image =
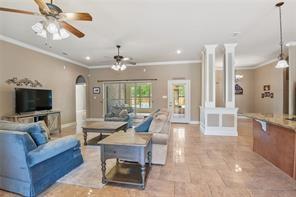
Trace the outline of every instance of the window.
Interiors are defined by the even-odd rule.
[[[150,83],[137,83],[133,86],[130,86],[130,97],[132,101],[132,106],[137,108],[138,109],[148,109],[152,108],[152,84]]]

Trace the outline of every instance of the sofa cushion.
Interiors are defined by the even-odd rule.
[[[168,135],[164,133],[153,133],[152,139],[152,143],[154,144],[167,145],[168,141]]]
[[[45,130],[42,127],[40,123],[31,123],[27,124],[21,123],[13,123],[15,122],[5,123],[1,122],[0,125],[0,129],[5,130],[16,131],[20,131],[29,133],[32,138],[37,145],[38,146],[44,144],[48,142],[48,137]]]
[[[145,118],[143,122],[142,122],[133,129],[137,132],[148,132],[149,130],[149,128],[153,119],[153,117],[151,116],[149,116]]]
[[[128,111],[125,109],[124,109],[119,113],[119,117],[123,118],[127,116],[128,115]]]
[[[115,116],[119,116],[119,114],[122,110],[122,108],[120,107],[113,106],[111,110],[112,115]]]
[[[55,140],[54,140],[40,146],[33,150],[28,153],[28,162],[30,167],[31,167],[50,158],[55,156],[68,150],[72,148],[78,147],[79,149],[80,145],[80,142],[73,136],[68,136]]]
[[[152,121],[150,126],[149,128],[149,132],[157,133],[161,132],[163,128],[165,123],[166,123],[168,117],[166,116],[168,115],[162,114],[158,114],[158,113],[154,115],[153,121]]]

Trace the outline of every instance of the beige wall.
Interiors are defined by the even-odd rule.
[[[254,97],[253,99],[254,83],[255,83],[253,74],[255,70],[236,70],[236,74],[239,74],[245,76],[236,84],[239,84],[243,89],[243,95],[235,95],[235,99],[236,105],[239,109],[239,113],[244,113],[253,112],[253,103]],[[223,70],[217,70],[216,73],[216,106],[219,107],[225,107],[224,103],[223,82],[223,78],[224,80],[223,74]]]
[[[191,81],[191,121],[199,121],[199,107],[201,103],[201,64],[181,64],[179,65],[169,65],[149,66],[145,67],[140,66],[136,67],[129,67],[126,71],[122,72],[118,72],[114,71],[109,68],[93,69],[90,70],[90,90],[94,87],[103,87],[102,83],[97,83],[97,80],[116,80],[139,79],[158,79],[152,82],[153,109],[162,108],[167,107],[167,99],[163,99],[162,96],[167,96],[168,92],[168,80],[175,79],[187,79]],[[99,95],[90,94],[90,117],[95,118],[102,118],[103,114],[103,95],[102,93]],[[144,67],[146,70],[144,73]]]
[[[87,80],[88,69],[46,55],[27,49],[2,41],[0,41],[0,117],[4,115],[14,113],[15,104],[14,99],[14,86],[5,84],[6,80],[13,77],[35,79],[41,82],[45,86],[42,88],[53,89],[53,108],[62,111],[62,123],[69,123],[75,121],[75,80],[78,75],[83,75]],[[67,68],[64,70],[64,65]]]
[[[276,63],[271,63],[271,64],[258,68],[254,70],[254,78],[256,82],[255,81],[254,90],[254,112],[269,113],[283,113],[283,89],[284,91],[283,84],[283,69],[277,69],[274,67]],[[261,94],[263,91],[263,86],[266,85],[270,85],[271,87],[271,91],[269,91],[274,93],[274,99],[268,98],[261,99]]]

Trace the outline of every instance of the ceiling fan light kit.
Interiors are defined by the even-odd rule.
[[[127,69],[127,68],[126,64],[130,64],[135,65],[137,64],[135,62],[131,62],[132,58],[128,57],[124,57],[120,55],[120,50],[121,46],[119,45],[115,46],[117,47],[117,52],[118,52],[116,56],[114,56],[115,63],[111,66],[111,70],[112,69],[115,71],[123,71]]]
[[[32,30],[39,36],[43,37],[44,38],[52,38],[52,40],[60,40],[68,38],[70,35],[66,29],[60,27],[58,23],[42,21],[37,23],[32,26]]]
[[[64,13],[57,5],[53,4],[53,0],[50,1],[50,3],[46,3],[45,0],[34,0],[37,5],[39,9],[39,13],[35,12],[0,7],[0,11],[10,12],[24,14],[39,16],[44,16],[45,20],[37,23],[32,26],[32,29],[37,35],[47,39],[49,38],[55,40],[60,40],[65,39],[69,37],[71,33],[77,37],[80,38],[84,37],[85,34],[80,31],[68,23],[63,20],[92,21],[92,16],[88,13],[77,12],[75,13]]]
[[[283,50],[283,38],[282,21],[282,17],[281,8],[284,4],[284,2],[280,2],[275,5],[275,6],[279,8],[279,13],[280,29],[280,51],[281,51],[279,56],[278,61],[275,67],[276,68],[285,68],[289,67],[289,65],[287,61],[284,57]]]

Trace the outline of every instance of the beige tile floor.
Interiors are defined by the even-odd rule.
[[[252,151],[252,126],[250,120],[239,120],[239,137],[226,137],[204,136],[200,133],[198,125],[193,125],[175,124],[172,126],[168,156],[167,164],[164,166],[153,166],[148,178],[146,189],[144,191],[132,188],[113,186],[106,186],[102,189],[93,189],[71,185],[56,183],[42,194],[42,196],[53,196],[58,197],[73,196],[77,196],[139,197],[145,196],[170,197],[176,196],[185,197],[190,196],[194,197],[205,196],[219,197],[223,196],[228,197],[243,197],[247,196],[270,197],[281,197],[296,196],[296,181],[291,178],[258,155]],[[69,128],[64,130],[62,135],[68,135],[73,133],[76,128]],[[14,195],[0,190],[0,196],[14,196]]]

